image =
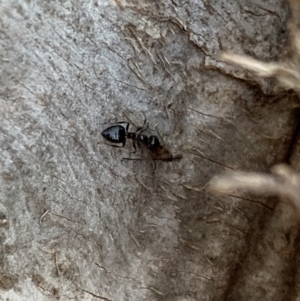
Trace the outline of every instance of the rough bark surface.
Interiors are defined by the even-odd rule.
[[[205,186],[211,177],[225,169],[266,170],[274,164],[287,160],[290,153],[297,121],[294,109],[294,96],[287,94],[274,95],[272,83],[220,62],[218,56],[224,50],[248,54],[267,61],[278,60],[286,38],[287,4],[284,0],[252,1],[129,1],[20,1],[5,0],[0,3],[1,21],[0,53],[1,57],[0,116],[0,300],[150,300],[182,301],[207,300],[284,300],[297,296],[299,228],[285,204],[276,207],[277,199],[264,199],[251,196],[242,199],[234,196],[214,196],[205,192]],[[107,145],[100,134],[107,124],[122,120],[143,124],[144,113],[151,127],[160,133],[169,149],[184,156],[181,161],[157,162],[155,171],[151,160],[121,161],[124,156],[148,157],[143,153],[131,154],[130,143],[120,150]]]

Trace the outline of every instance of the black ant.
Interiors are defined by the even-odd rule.
[[[127,139],[131,139],[133,141],[134,153],[136,150],[136,144],[139,146],[146,146],[151,153],[154,160],[171,161],[177,159],[181,159],[182,157],[181,155],[173,156],[170,151],[163,146],[160,142],[157,136],[153,135],[147,136],[144,132],[148,129],[145,126],[137,128],[135,131],[129,131],[130,125],[128,122],[119,122],[109,127],[104,130],[101,134],[105,139],[112,143],[111,145],[115,147],[124,147]]]

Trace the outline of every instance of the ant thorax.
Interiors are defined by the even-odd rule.
[[[128,123],[127,131],[126,134],[126,138],[129,139],[136,140],[136,134],[139,129],[137,126],[133,125]]]

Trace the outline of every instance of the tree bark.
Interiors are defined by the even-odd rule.
[[[43,1],[3,0],[0,5],[1,22],[0,155],[0,300],[164,300],[168,301],[221,300],[287,300],[299,298],[297,274],[299,230],[291,209],[274,198],[260,198],[251,194],[241,198],[237,195],[215,196],[205,190],[206,185],[213,176],[225,170],[245,170],[266,171],[274,164],[288,160],[293,150],[298,120],[295,110],[296,97],[291,93],[276,93],[273,81],[262,79],[237,67],[231,67],[218,58],[223,51],[246,54],[265,61],[277,61],[286,50],[288,7],[284,0],[252,1],[146,1]],[[155,171],[146,151],[133,154],[130,141],[120,150],[107,145],[100,132],[111,123],[124,120],[137,125],[143,125],[144,114],[152,130],[159,133],[166,147],[174,154],[183,154],[183,160],[170,162],[157,161]],[[121,158],[134,156],[145,160],[126,161]]]

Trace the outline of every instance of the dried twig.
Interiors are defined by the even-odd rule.
[[[286,89],[291,89],[295,90],[300,95],[300,33],[299,29],[300,21],[300,2],[297,0],[289,0],[290,5],[292,13],[292,17],[288,25],[290,37],[290,48],[289,55],[286,59],[281,62],[272,62],[268,63],[257,60],[248,56],[244,56],[227,53],[224,53],[221,57],[224,61],[242,66],[244,68],[255,72],[259,75],[263,77],[275,77],[282,86]]]
[[[288,203],[294,207],[300,217],[300,175],[287,165],[282,164],[272,167],[272,174],[268,174],[251,172],[248,173],[244,172],[226,172],[225,174],[214,177],[209,184],[209,189],[218,192],[223,193],[244,192],[249,192],[261,195],[274,195],[287,198]]]

